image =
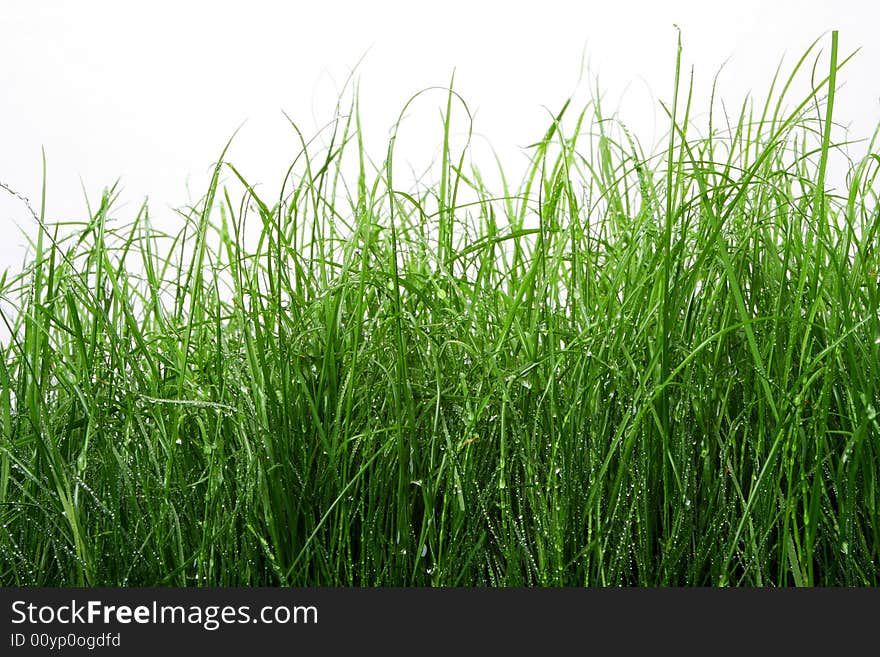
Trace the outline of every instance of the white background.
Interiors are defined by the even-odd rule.
[[[332,118],[337,91],[357,61],[367,53],[358,70],[367,150],[379,161],[390,128],[408,97],[429,85],[447,85],[454,68],[456,88],[476,111],[475,131],[487,137],[514,170],[522,162],[520,147],[537,140],[546,127],[549,114],[577,89],[584,54],[606,95],[606,108],[617,109],[647,146],[665,131],[653,123],[655,100],[671,98],[677,24],[682,30],[685,66],[695,66],[696,88],[705,92],[724,61],[719,93],[736,112],[748,90],[763,98],[778,62],[792,63],[817,36],[828,51],[831,28],[840,30],[841,53],[862,50],[842,73],[836,120],[850,124],[852,136],[868,137],[880,120],[880,45],[876,37],[880,16],[874,2],[800,0],[775,2],[550,1],[304,2],[153,0],[145,4],[113,1],[0,0],[0,180],[39,204],[42,147],[48,159],[47,219],[83,219],[86,193],[94,204],[104,187],[121,178],[123,203],[116,214],[133,214],[148,195],[153,215],[174,221],[170,208],[201,197],[211,165],[234,130],[246,120],[229,156],[251,179],[274,193],[297,145],[282,109],[309,135]],[[0,269],[20,266],[25,242],[15,225],[30,230],[32,222],[19,203],[0,190]],[[421,131],[408,135],[411,154],[424,146],[426,162],[442,136]],[[420,106],[434,120],[441,97]]]

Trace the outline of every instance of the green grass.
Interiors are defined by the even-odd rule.
[[[531,164],[519,183],[492,190],[456,143],[451,116],[468,117],[462,99],[447,89],[434,180],[398,189],[392,137],[385,159],[375,165],[364,151],[356,99],[318,143],[306,142],[279,194],[262,198],[222,155],[207,193],[197,206],[180,212],[180,231],[169,235],[153,227],[146,205],[126,224],[116,217],[117,188],[108,189],[83,224],[59,226],[34,211],[41,226],[26,268],[0,277],[9,340],[0,349],[0,579],[3,585],[880,585],[880,274],[879,155],[850,162],[845,189],[830,193],[828,162],[849,152],[831,126],[840,57],[834,33],[829,56],[811,48],[789,74],[778,73],[766,102],[746,101],[737,117],[722,114],[714,100],[699,132],[686,77],[678,65],[666,145],[649,152],[595,100],[578,113],[567,102],[530,152]],[[792,80],[812,75],[813,93],[792,102],[785,94]],[[249,191],[236,199],[220,179],[240,180]]]

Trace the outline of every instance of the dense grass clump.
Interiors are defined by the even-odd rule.
[[[177,235],[152,228],[146,205],[128,225],[115,218],[116,189],[109,189],[83,225],[57,227],[35,212],[41,226],[28,267],[0,279],[10,339],[0,349],[0,578],[4,585],[880,585],[880,367],[878,154],[850,163],[844,191],[833,195],[825,178],[830,157],[847,153],[831,136],[838,62],[836,34],[825,79],[814,69],[813,92],[792,105],[784,95],[809,53],[763,104],[746,103],[735,120],[714,110],[699,135],[678,72],[666,145],[646,154],[635,137],[592,102],[577,115],[567,103],[536,144],[522,184],[491,192],[450,133],[450,116],[467,108],[449,89],[434,181],[396,188],[393,137],[383,163],[374,165],[364,153],[356,101],[319,147],[306,142],[275,202],[262,198],[222,156],[205,199],[185,212]],[[238,201],[218,181],[228,173],[246,186]]]

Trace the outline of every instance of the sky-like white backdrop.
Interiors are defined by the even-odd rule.
[[[677,24],[682,30],[685,67],[694,66],[696,89],[707,90],[721,65],[720,94],[736,108],[747,91],[764,94],[780,59],[792,65],[810,42],[823,35],[826,52],[831,28],[840,30],[841,53],[862,49],[842,74],[836,119],[851,126],[853,136],[868,137],[880,120],[880,41],[875,37],[880,15],[876,2],[803,0],[715,2],[701,1],[432,1],[306,2],[153,0],[145,4],[100,0],[1,0],[0,5],[0,181],[39,204],[42,147],[48,162],[47,215],[50,220],[84,217],[84,189],[93,203],[105,186],[120,178],[123,189],[119,214],[134,213],[146,196],[155,217],[202,195],[210,167],[234,129],[244,122],[229,156],[251,179],[275,191],[298,146],[282,110],[309,134],[332,118],[338,90],[359,59],[360,97],[368,151],[381,160],[389,130],[406,100],[423,87],[447,84],[455,69],[455,86],[475,112],[475,131],[487,138],[515,169],[522,157],[520,148],[537,139],[547,126],[548,115],[577,90],[584,55],[606,96],[606,106],[618,110],[646,145],[663,135],[663,125],[653,126],[655,101],[671,97]],[[15,226],[31,222],[20,203],[0,190],[0,269],[19,266],[26,244]],[[430,156],[442,137],[421,129],[407,135],[409,154]],[[433,119],[442,97],[421,107]]]

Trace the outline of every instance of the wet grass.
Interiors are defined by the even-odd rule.
[[[665,147],[649,152],[595,100],[578,112],[567,102],[530,152],[532,163],[520,184],[490,191],[449,130],[453,115],[466,116],[466,104],[449,88],[440,134],[442,145],[431,182],[396,188],[395,131],[383,161],[374,165],[363,149],[356,98],[318,142],[306,142],[278,196],[263,199],[223,156],[202,202],[180,212],[180,231],[170,234],[154,228],[146,205],[127,224],[115,216],[116,188],[108,189],[81,225],[57,226],[34,210],[41,227],[26,268],[0,277],[9,340],[0,350],[0,579],[4,585],[879,585],[880,561],[880,347],[877,153],[850,163],[844,191],[829,193],[827,163],[847,147],[831,138],[839,55],[835,34],[821,58],[816,43],[790,72],[779,74],[765,103],[747,101],[734,119],[711,105],[708,126],[697,133],[687,78],[678,67]],[[791,79],[812,74],[813,92],[794,102],[785,96]],[[228,174],[249,191],[238,199],[218,181]]]

